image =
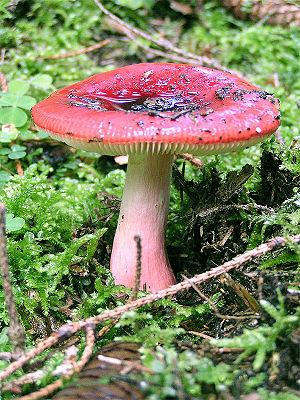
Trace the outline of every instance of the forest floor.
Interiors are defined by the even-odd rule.
[[[104,2],[78,0],[20,1],[1,0],[0,5],[0,202],[6,206],[6,247],[2,235],[0,259],[3,276],[5,253],[7,249],[14,301],[26,338],[21,329],[9,330],[13,325],[5,304],[5,295],[11,284],[4,278],[0,293],[0,378],[5,378],[0,387],[0,399],[22,398],[27,400],[41,398],[71,399],[104,398],[120,399],[299,400],[299,332],[299,255],[300,212],[299,181],[300,36],[299,21],[299,1],[284,1],[271,18],[269,13],[258,18],[250,2],[234,10],[229,7],[230,2],[200,1],[108,0]],[[178,155],[173,165],[170,207],[167,228],[167,253],[178,282],[183,282],[186,286],[156,297],[141,291],[133,296],[131,289],[115,286],[108,266],[127,167],[113,157],[73,149],[50,138],[34,126],[30,113],[32,106],[56,90],[97,74],[127,65],[141,63],[170,62],[201,65],[238,74],[281,100],[281,126],[273,136],[261,145],[223,155],[196,158]],[[231,269],[220,274],[213,269],[227,262]],[[196,274],[203,274],[195,285],[188,280]],[[238,255],[242,255],[236,264],[229,262]]]

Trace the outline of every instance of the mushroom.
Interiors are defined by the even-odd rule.
[[[142,269],[140,287],[152,291],[161,290],[176,282],[165,251],[165,235],[168,210],[172,161],[174,153],[186,152],[195,155],[217,154],[246,148],[265,139],[277,129],[280,123],[279,102],[275,97],[240,78],[225,72],[192,65],[161,63],[149,63],[128,66],[93,76],[83,81],[61,89],[34,106],[32,110],[33,120],[38,128],[47,132],[52,137],[73,147],[109,155],[129,155],[126,183],[111,255],[111,270],[116,283],[131,287],[134,285],[136,262],[136,246],[134,236],[139,235],[142,245]]]

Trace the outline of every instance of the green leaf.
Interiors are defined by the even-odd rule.
[[[277,308],[271,304],[271,303],[267,301],[262,299],[260,302],[261,305],[264,309],[270,316],[276,320],[280,318],[281,315]]]
[[[18,159],[22,158],[26,156],[26,152],[22,151],[17,151],[19,152],[13,152],[8,155],[8,158],[11,159]]]
[[[15,104],[17,96],[14,94],[6,92],[7,93],[3,93],[0,99],[0,106],[15,106]]]
[[[10,180],[11,176],[11,174],[5,171],[1,171],[0,174],[0,186],[4,185],[4,184]]]
[[[49,136],[47,132],[39,130],[37,133],[37,137],[41,139],[47,138]]]
[[[10,214],[12,213],[6,215],[6,230],[9,231],[17,231],[21,229],[22,229],[25,224],[25,220],[22,218],[18,217],[14,217],[14,214]]]
[[[1,149],[0,150],[0,155],[7,155],[11,153],[11,150],[8,148],[3,148]],[[1,131],[0,133],[1,135]]]
[[[100,229],[94,233],[94,237],[90,239],[90,240],[87,245],[87,261],[91,259],[93,256],[96,250],[100,239],[104,234],[107,230],[109,228],[103,228],[101,229]]]
[[[132,10],[136,10],[140,8],[142,8],[151,9],[154,3],[153,0],[118,0],[117,3],[118,4],[128,8]]]
[[[9,143],[13,140],[15,140],[18,136],[18,131],[12,123],[11,125],[13,126],[8,127],[4,127],[4,125],[3,124],[2,129],[0,132],[0,142],[5,143]],[[11,151],[8,149],[2,149],[1,155],[2,154],[9,154]]]
[[[256,371],[260,370],[265,360],[266,354],[267,349],[264,347],[262,346],[258,348],[253,364],[253,369]]]
[[[14,152],[26,151],[26,147],[18,144],[14,144],[11,146],[11,150]]]
[[[30,109],[36,104],[36,100],[33,97],[29,96],[22,96],[18,98],[17,101],[16,105],[19,107],[26,109]]]
[[[13,93],[6,92],[8,93],[4,93],[0,99],[0,105],[5,106],[11,106],[18,107],[26,109],[30,109],[35,105],[36,101],[33,97],[24,95],[25,96],[21,96]]]
[[[39,88],[45,89],[49,88],[52,83],[52,78],[50,75],[46,74],[41,74],[34,76],[31,80],[31,84]]]
[[[16,94],[20,96],[24,95],[28,90],[29,88],[29,83],[25,81],[17,79],[18,80],[14,80],[9,83],[8,92]]]
[[[27,114],[22,110],[16,107],[7,107],[0,110],[0,123],[5,124],[11,123],[18,127],[22,126],[26,123],[27,119]]]

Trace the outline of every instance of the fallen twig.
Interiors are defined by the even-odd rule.
[[[210,304],[214,311],[216,316],[221,319],[227,319],[242,320],[252,318],[259,318],[261,317],[256,314],[254,315],[234,316],[224,315],[220,313],[217,307],[214,303],[214,302],[210,300],[210,298],[203,294],[200,290],[196,285],[196,284],[192,282],[191,285],[193,289],[197,292],[199,296]],[[182,274],[182,276],[185,280],[189,281],[189,278]]]
[[[205,164],[197,158],[189,154],[185,153],[182,154],[176,154],[176,157],[179,158],[183,158],[183,159],[188,161],[192,164],[198,167],[201,167]]]
[[[23,176],[24,175],[24,171],[20,161],[19,159],[15,159],[16,169],[17,169],[17,173],[19,176]]]
[[[140,236],[135,236],[134,239],[136,243],[137,249],[136,268],[135,281],[130,298],[129,297],[129,302],[137,299],[137,295],[139,290],[140,280],[142,269],[142,262],[141,264],[142,253],[141,240]]]
[[[100,362],[102,362],[115,366],[120,366],[125,368],[120,372],[122,374],[120,375],[127,373],[131,370],[134,369],[152,374],[155,373],[150,369],[148,368],[143,366],[138,362],[129,361],[120,359],[119,358],[109,357],[101,355],[98,355],[97,358]]]
[[[8,335],[11,343],[13,347],[13,351],[20,354],[24,353],[25,345],[25,334],[24,329],[21,323],[20,323],[14,299],[11,282],[8,260],[6,244],[5,225],[5,205],[2,203],[0,203],[0,267],[1,271],[3,288],[7,310],[9,315],[9,328]]]
[[[169,41],[163,38],[155,39],[150,35],[143,31],[137,28],[132,26],[119,18],[115,15],[108,11],[98,0],[94,0],[95,3],[102,12],[118,25],[123,28],[123,33],[127,36],[141,47],[150,52],[159,56],[177,61],[192,63],[209,66],[215,68],[230,72],[235,74],[241,76],[241,73],[237,71],[228,69],[223,66],[215,60],[206,56],[200,56],[190,52],[184,50],[175,46]],[[151,43],[156,45],[175,54],[167,54],[151,48],[143,44],[136,39],[135,36],[145,39]],[[176,54],[180,56],[179,58]]]
[[[7,81],[5,76],[1,71],[0,74],[0,79],[1,91],[3,92],[7,92],[8,88]],[[1,52],[0,65],[2,65],[4,64],[5,50],[6,49],[1,49]]]
[[[7,82],[5,75],[1,72],[0,73],[0,79],[1,91],[3,92],[7,92],[8,89]]]
[[[275,210],[271,208],[266,206],[251,203],[249,204],[242,205],[238,204],[234,204],[221,206],[214,207],[204,210],[200,212],[195,215],[196,218],[207,218],[211,216],[211,214],[219,213],[223,213],[224,211],[237,210],[237,209],[246,210],[256,209],[265,212],[269,214],[274,214]]]
[[[61,387],[64,382],[72,377],[74,373],[81,371],[82,369],[88,361],[92,353],[94,347],[95,337],[94,329],[94,325],[89,324],[84,327],[85,331],[86,339],[86,345],[79,361],[75,362],[72,369],[63,376],[65,377],[60,378],[54,382],[39,390],[33,393],[14,399],[17,400],[35,400],[39,399],[43,397],[47,397],[53,393],[56,390]]]
[[[86,48],[73,52],[69,52],[61,54],[57,54],[53,56],[45,57],[41,57],[37,59],[40,60],[53,60],[71,57],[87,53],[103,47],[113,42],[113,39],[106,39],[102,41]]]
[[[15,175],[15,173],[0,163],[0,168],[1,168],[12,175]]]
[[[37,382],[42,379],[42,377],[46,374],[47,370],[47,368],[45,367],[30,373],[28,373],[20,377],[13,380],[8,381],[3,384],[1,388],[2,393],[6,392],[10,392],[14,394],[20,394],[22,390],[22,387],[26,384],[32,384]]]

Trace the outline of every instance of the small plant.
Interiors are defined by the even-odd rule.
[[[279,290],[278,292],[279,305],[276,307],[266,300],[261,300],[260,303],[263,308],[275,321],[273,325],[269,325],[265,324],[253,330],[245,329],[242,335],[233,338],[215,339],[211,341],[211,344],[220,347],[228,347],[226,348],[238,347],[246,350],[236,359],[235,363],[237,364],[245,358],[254,353],[255,353],[255,358],[253,364],[253,368],[256,372],[261,369],[265,361],[267,353],[274,351],[276,348],[276,341],[281,334],[286,335],[294,329],[300,323],[300,317],[298,313],[294,315],[289,315],[286,311],[284,305],[284,298]]]
[[[40,138],[47,136],[45,133],[31,132],[28,129],[31,123],[30,110],[36,102],[36,98],[26,94],[30,91],[39,90],[46,90],[51,86],[52,80],[51,76],[46,74],[37,74],[27,81],[19,79],[11,80],[6,91],[0,92],[0,125],[2,125],[0,132],[0,165],[6,165],[5,169],[0,171],[0,187],[5,185],[10,179],[14,172],[15,167],[13,165],[12,160],[26,159],[27,148],[23,144],[21,140],[25,140],[36,136]]]
[[[147,349],[142,351],[142,355],[144,365],[156,373],[154,375],[145,373],[146,382],[142,382],[142,386],[146,393],[148,400],[156,400],[186,398],[191,398],[188,396],[199,396],[216,391],[223,392],[232,384],[234,376],[228,365],[221,363],[214,365],[213,361],[206,357],[200,358],[197,354],[187,350],[179,354],[176,350],[172,348],[158,347],[155,351]]]
[[[25,220],[23,218],[19,217],[15,217],[14,214],[10,213],[6,215],[6,230],[9,231],[17,231],[21,229],[22,229],[25,224]]]
[[[36,104],[36,99],[26,94],[30,88],[30,84],[37,88],[46,89],[50,87],[53,79],[47,74],[41,74],[33,77],[29,82],[19,79],[12,80],[9,84],[7,92],[2,92],[0,99],[0,123],[5,125],[10,123],[16,127],[21,127],[25,125],[29,118],[28,111]],[[16,130],[9,135],[5,135],[2,130],[0,138],[0,142],[8,142],[14,139],[16,139],[18,131]]]

